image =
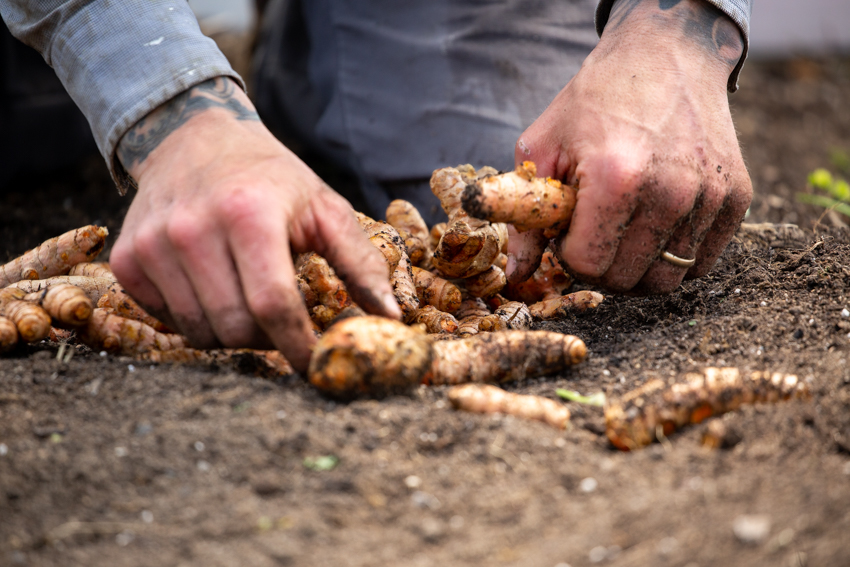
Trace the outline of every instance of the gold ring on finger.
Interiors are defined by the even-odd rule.
[[[665,251],[661,255],[661,259],[662,259],[678,267],[687,268],[692,267],[695,263],[697,259],[685,259],[674,255],[669,252]]]

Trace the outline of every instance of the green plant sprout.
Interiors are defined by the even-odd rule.
[[[845,179],[835,176],[825,168],[819,168],[809,174],[808,183],[813,189],[824,192],[827,194],[809,193],[797,193],[798,201],[834,210],[850,218],[850,185]],[[845,153],[839,150],[833,150],[831,160],[839,170],[846,171],[850,166],[850,157]]]
[[[557,389],[556,393],[559,397],[582,404],[597,406],[603,406],[606,400],[604,392],[599,392],[590,396],[584,396],[574,391],[563,389]]]

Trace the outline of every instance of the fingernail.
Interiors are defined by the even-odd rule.
[[[386,313],[390,316],[396,319],[401,319],[402,313],[397,301],[393,295],[388,293],[382,296],[382,301],[384,305]]]
[[[523,139],[519,139],[517,143],[518,146],[522,152],[525,156],[529,156],[531,154],[531,150],[530,149],[524,141]]]

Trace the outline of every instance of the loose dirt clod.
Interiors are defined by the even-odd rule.
[[[447,394],[449,400],[455,409],[480,413],[502,413],[525,419],[541,421],[559,429],[565,429],[571,416],[567,407],[553,400],[539,396],[514,394],[495,386],[480,384],[466,384],[451,388]]]
[[[709,367],[698,373],[694,372],[686,374],[683,382],[667,385],[661,380],[654,380],[614,401],[605,409],[606,431],[608,438],[614,446],[622,450],[636,449],[650,444],[661,435],[667,436],[682,426],[699,423],[709,417],[738,409],[741,405],[765,402],[772,403],[793,398],[804,398],[809,396],[808,387],[794,375],[768,372],[754,372],[745,376],[736,368],[717,368]]]

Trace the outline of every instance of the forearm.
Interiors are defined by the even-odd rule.
[[[212,41],[201,33],[196,20],[186,2],[162,0],[123,0],[119,2],[94,2],[82,0],[1,0],[0,13],[14,35],[37,50],[54,69],[71,96],[87,117],[99,147],[121,189],[125,189],[131,182],[115,157],[116,146],[126,131],[157,107],[195,85],[217,76],[229,76],[241,81]]]
[[[728,66],[727,85],[729,92],[737,90],[737,79],[747,53],[748,46],[749,24],[753,0],[602,0],[598,5],[596,19],[597,30],[600,35],[636,25],[649,25],[659,32],[701,45],[705,55],[712,56]]]

